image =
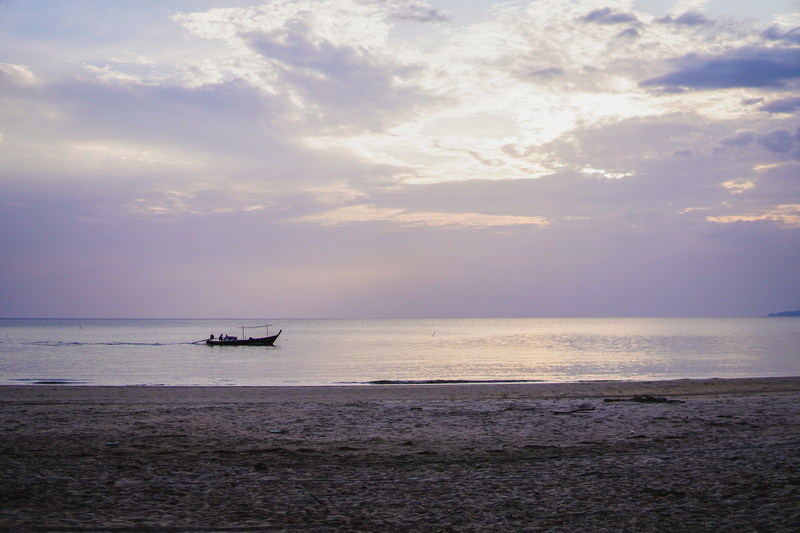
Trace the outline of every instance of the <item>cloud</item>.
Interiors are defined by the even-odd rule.
[[[796,109],[800,108],[800,97],[788,97],[790,98],[785,98],[774,100],[761,106],[760,109],[771,113],[794,113]]]
[[[703,14],[703,13],[695,11],[686,12],[676,17],[670,15],[657,19],[656,22],[660,24],[672,24],[680,26],[687,26],[691,27],[698,26],[703,26],[714,23]]]
[[[429,3],[415,0],[389,0],[387,4],[389,8],[390,17],[394,19],[419,22],[427,23],[428,22],[446,22],[450,20],[450,17],[439,9],[430,5]]]
[[[733,135],[725,137],[718,142],[722,147],[741,149],[756,144],[774,154],[786,154],[800,147],[798,140],[797,134],[785,128],[777,128],[772,130],[761,133],[752,131],[740,131]]]
[[[505,215],[492,215],[477,213],[408,212],[402,209],[383,208],[367,205],[357,205],[339,208],[328,212],[293,219],[292,222],[312,222],[321,224],[325,226],[373,222],[386,222],[393,226],[419,226],[448,227],[466,229],[483,229],[487,228],[524,225],[545,226],[549,222],[543,217],[529,217]]]
[[[699,57],[691,54],[675,61],[679,65],[679,69],[668,74],[648,79],[639,84],[643,87],[683,87],[693,89],[756,88],[787,88],[800,77],[800,49],[782,48],[745,48],[731,51],[715,57]]]
[[[779,154],[786,153],[793,149],[796,145],[796,140],[791,132],[784,128],[780,128],[768,132],[759,137],[760,144],[771,151]]]
[[[551,67],[547,68],[543,68],[529,73],[529,76],[537,78],[541,78],[545,79],[550,78],[561,76],[565,74],[565,69],[558,67]]]
[[[761,222],[765,221],[774,222],[784,227],[800,229],[800,204],[786,204],[776,206],[775,208],[765,212],[750,214],[711,216],[706,218],[711,222],[722,224],[731,224],[749,222]]]
[[[762,38],[773,41],[782,41],[796,44],[800,42],[800,27],[796,27],[786,30],[774,24],[762,32]]]
[[[640,33],[637,29],[633,28],[629,28],[619,33],[619,37],[628,38],[635,38],[640,37]]]
[[[40,80],[26,67],[22,65],[18,65],[7,63],[0,63],[0,84],[5,84],[5,83],[23,86],[31,86],[40,83]]]
[[[741,131],[743,132],[738,132],[732,136],[726,137],[720,140],[720,144],[724,146],[739,147],[746,146],[750,144],[754,141],[756,137],[756,133],[751,131]]]
[[[438,98],[422,90],[418,85],[419,65],[402,59],[387,48],[389,20],[397,17],[418,21],[435,19],[434,13],[422,14],[428,4],[396,1],[377,3],[346,2],[280,1],[251,9],[231,8],[175,15],[174,19],[196,34],[225,43],[237,59],[233,61],[222,59],[216,63],[225,77],[244,76],[249,83],[272,95],[284,95],[294,119],[301,118],[307,126],[326,134],[335,129],[345,132],[378,131],[403,119],[404,114],[417,112],[438,102]]]
[[[607,7],[594,10],[584,16],[580,19],[582,22],[602,24],[624,24],[637,23],[639,22],[636,16],[632,14],[615,11],[608,7]]]
[[[400,110],[404,112],[427,99],[422,92],[410,86],[399,86],[395,80],[410,74],[412,70],[401,65],[388,64],[355,47],[338,45],[324,39],[316,38],[308,25],[299,21],[274,33],[248,34],[248,45],[280,71],[281,81],[287,89],[301,98],[308,116],[316,111],[322,114],[311,122],[324,127],[338,126],[351,129],[357,126],[373,130],[382,130],[395,114]]]

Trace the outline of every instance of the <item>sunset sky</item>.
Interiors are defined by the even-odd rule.
[[[800,308],[800,2],[785,0],[547,0],[499,2],[484,0],[188,1],[136,0],[0,1],[0,317],[388,317],[750,316]]]

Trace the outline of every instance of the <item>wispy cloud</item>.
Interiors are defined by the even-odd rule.
[[[769,211],[752,214],[726,215],[708,217],[708,221],[725,224],[766,221],[771,222],[776,222],[788,228],[800,228],[800,204],[788,204],[777,206]]]
[[[402,209],[380,208],[368,205],[360,205],[340,208],[328,212],[297,218],[293,222],[316,222],[327,226],[369,222],[385,222],[395,226],[420,226],[451,227],[465,229],[481,229],[497,227],[526,225],[545,226],[549,222],[543,217],[529,217],[505,215],[494,215],[475,213],[409,212]]]

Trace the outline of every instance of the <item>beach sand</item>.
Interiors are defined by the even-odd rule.
[[[139,387],[1,386],[0,529],[7,531],[354,531],[673,531],[800,531],[800,377],[559,384],[397,385],[338,387]]]

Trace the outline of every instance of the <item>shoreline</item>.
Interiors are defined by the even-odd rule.
[[[0,385],[0,403],[22,401],[27,399],[49,397],[66,401],[85,401],[90,400],[123,402],[148,399],[152,401],[193,402],[200,396],[206,401],[234,402],[255,401],[307,401],[312,399],[323,401],[429,399],[427,400],[513,398],[595,398],[610,395],[632,395],[691,396],[704,395],[800,392],[800,377],[789,376],[785,377],[683,379],[656,381],[607,381],[499,383],[443,383],[292,386],[189,386],[136,385],[124,386],[80,385]]]
[[[621,382],[290,387],[125,387],[25,385],[0,386],[0,529],[20,531],[399,531],[692,531],[798,531],[800,520],[800,377]],[[655,401],[630,401],[640,395]]]

